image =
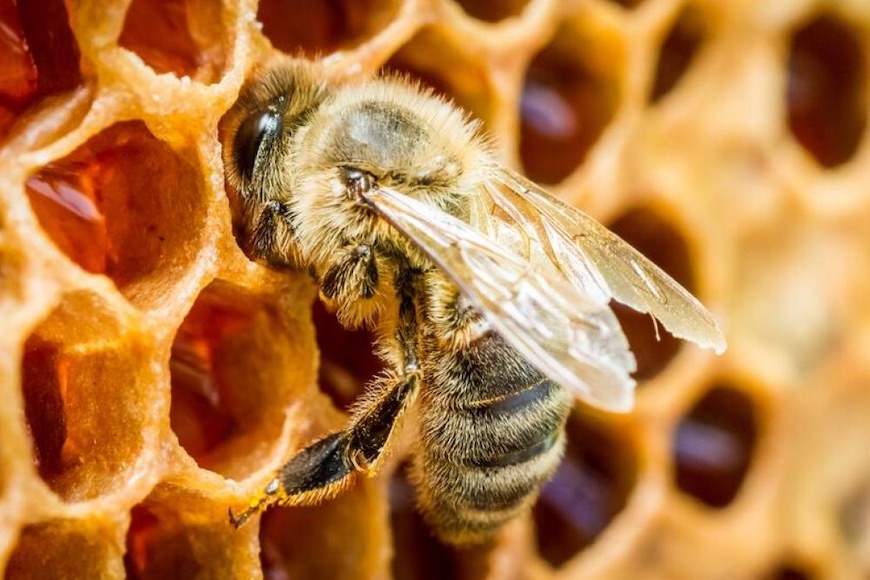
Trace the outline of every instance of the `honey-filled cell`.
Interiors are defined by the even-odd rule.
[[[29,52],[16,5],[10,1],[0,2],[0,24],[5,32],[0,39],[0,67],[5,73],[0,81],[0,133],[4,132],[13,121],[17,114],[36,92],[37,86],[37,70],[32,56]]]
[[[262,31],[276,49],[295,56],[301,53],[311,57],[357,46],[381,30],[396,16],[402,0],[334,0],[315,2],[304,0],[260,0],[258,7],[258,19],[262,24]]]
[[[32,0],[24,1],[3,0],[0,4],[0,68],[4,73],[0,77],[0,136],[4,133],[25,108],[41,97],[70,90],[82,84],[79,50],[69,25],[67,10],[64,0]]]
[[[219,281],[213,283],[202,292],[182,323],[173,342],[170,361],[171,395],[170,423],[181,445],[202,467],[230,476],[242,476],[260,465],[268,452],[265,442],[276,441],[283,429],[287,404],[300,396],[314,385],[313,344],[313,332],[310,322],[293,319],[281,312],[277,305],[231,284]]]
[[[26,179],[26,191],[31,205],[42,227],[59,249],[84,270],[110,277],[122,293],[143,311],[161,306],[176,287],[180,273],[194,264],[205,230],[203,184],[196,165],[153,136],[140,121],[118,123],[96,135],[69,155],[46,165]]]
[[[118,42],[123,47],[134,52],[157,73],[171,73],[179,77],[187,77],[206,83],[216,82],[220,77],[225,61],[222,4],[216,0],[133,0],[128,9],[123,29]]]

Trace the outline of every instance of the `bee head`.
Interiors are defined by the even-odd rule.
[[[246,202],[254,201],[262,202],[287,197],[287,163],[293,134],[307,123],[309,118],[327,97],[327,90],[314,77],[309,65],[302,63],[285,64],[260,70],[245,84],[236,103],[222,120],[220,129],[223,146],[223,159],[228,182]]]

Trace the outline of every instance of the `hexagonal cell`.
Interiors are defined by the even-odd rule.
[[[40,475],[48,485],[66,501],[86,500],[115,491],[140,472],[136,460],[142,453],[148,431],[155,428],[160,409],[152,403],[155,386],[145,351],[147,347],[143,336],[122,328],[102,300],[91,294],[79,293],[67,296],[56,310],[37,327],[24,346],[22,366],[22,386],[25,414],[33,441],[35,461]]]
[[[867,105],[868,83],[867,60],[861,40],[863,33],[833,16],[823,15],[796,30],[792,38],[788,64],[787,95],[788,127],[799,143],[824,167],[830,168],[843,164],[853,156],[860,144],[867,124]]]
[[[79,64],[80,52],[70,29],[67,12],[63,0],[34,0],[26,2],[3,2],[0,8],[0,25],[4,33],[0,42],[0,70],[4,71],[0,84],[0,134],[4,133],[18,115],[38,97],[72,89],[82,83]]]
[[[187,270],[195,260],[204,231],[204,200],[198,168],[153,136],[140,121],[117,124],[94,137],[69,155],[45,166],[26,181],[26,189],[31,205],[44,229],[59,248],[86,271],[108,275],[123,293],[138,307],[147,310],[165,303],[181,271]]]
[[[498,2],[494,2],[485,0],[455,0],[461,7],[466,14],[476,19],[488,22],[497,22],[512,17],[519,16],[525,7],[529,2],[529,0],[503,0]]]
[[[680,490],[712,508],[724,508],[735,499],[749,470],[758,434],[758,421],[752,401],[742,392],[729,385],[720,384],[713,386],[679,423],[673,436],[673,445],[675,481]]]
[[[657,213],[649,208],[635,208],[625,213],[610,224],[609,228],[668,273],[692,293],[695,289],[694,276],[688,247],[679,232]],[[639,366],[633,377],[641,381],[652,378],[663,370],[678,352],[682,343],[661,327],[656,337],[656,326],[648,314],[642,314],[614,302],[613,307],[629,341]]]
[[[386,540],[384,522],[377,517],[381,512],[373,503],[375,496],[369,491],[367,482],[317,506],[272,509],[263,516],[260,530],[261,560],[264,579],[295,578],[328,578],[345,579],[377,577],[376,571],[380,570],[383,544]]]
[[[291,55],[302,53],[310,57],[320,56],[342,49],[349,49],[359,45],[387,26],[394,18],[401,4],[401,0],[331,0],[323,2],[311,2],[307,0],[260,0],[257,19],[263,24],[263,32],[275,48]]]
[[[688,6],[682,10],[660,47],[650,100],[652,103],[656,103],[673,89],[686,72],[693,61],[704,39],[705,31],[705,23],[702,15],[696,7]]]
[[[637,479],[637,468],[634,448],[630,442],[622,438],[602,421],[580,409],[575,409],[567,424],[568,443],[565,457],[552,479],[543,489],[533,511],[537,532],[537,542],[540,555],[554,567],[562,565],[593,542],[625,507]]]
[[[520,106],[520,155],[525,172],[532,180],[546,184],[558,183],[570,175],[584,160],[615,114],[620,99],[618,76],[624,49],[615,38],[598,37],[563,28],[549,44],[533,58],[526,73]]]
[[[318,383],[320,390],[329,396],[338,408],[348,411],[364,390],[365,385],[384,368],[383,362],[373,353],[373,333],[365,329],[348,330],[341,326],[336,317],[326,309],[320,301],[316,301],[313,310],[313,319],[320,358],[318,377]]]
[[[486,70],[480,66],[479,62],[461,47],[453,45],[433,29],[423,29],[393,55],[384,66],[387,70],[406,73],[431,88],[438,94],[447,98],[485,122],[489,119],[493,93]],[[449,67],[444,66],[445,61],[451,63]]]
[[[269,452],[268,446],[280,436],[286,416],[286,406],[314,384],[314,340],[310,322],[292,319],[278,307],[231,284],[216,281],[203,291],[179,328],[172,346],[170,365],[172,389],[170,416],[171,426],[183,448],[203,467],[231,477],[243,475],[262,464]]]
[[[219,81],[226,57],[223,42],[223,25],[221,3],[216,0],[133,0],[128,9],[122,32],[118,40],[119,45],[134,52],[148,65],[158,73],[172,73],[179,77],[188,77],[206,83]]]
[[[57,578],[117,578],[123,576],[122,551],[115,530],[92,520],[60,520],[26,526],[7,564],[4,576],[7,580]]]
[[[207,501],[200,496],[165,487],[157,490],[144,502],[134,507],[131,512],[131,520],[126,539],[126,551],[123,562],[127,578],[139,580],[166,578],[254,578],[258,568],[257,555],[249,534],[233,529],[226,519],[225,506]]]

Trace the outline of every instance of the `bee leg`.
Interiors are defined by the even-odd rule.
[[[405,413],[415,400],[422,378],[417,356],[417,341],[418,327],[415,300],[417,293],[418,272],[402,267],[396,275],[396,288],[400,303],[395,329],[395,339],[402,357],[400,373],[387,374],[378,381],[383,388],[374,388],[376,396],[368,397],[355,413],[347,429],[328,435],[305,448],[287,462],[269,482],[259,496],[252,501],[248,508],[238,515],[229,512],[230,523],[237,528],[253,516],[263,511],[273,504],[292,505],[313,504],[333,496],[351,484],[358,473],[373,475],[378,471],[391,437],[398,429]]]
[[[298,257],[286,249],[293,246],[292,241],[295,236],[295,231],[293,225],[293,215],[288,203],[275,200],[270,200],[260,206],[260,212],[255,221],[254,229],[250,232],[247,244],[248,253],[255,258],[262,259],[272,266],[288,266],[295,267],[299,262]]]
[[[415,370],[397,379],[392,387],[386,390],[360,413],[354,419],[348,429],[328,435],[305,448],[287,462],[245,510],[237,515],[229,513],[230,523],[237,528],[243,524],[252,516],[262,512],[273,504],[292,505],[313,504],[333,496],[349,486],[358,472],[372,475],[376,472],[389,440],[405,411],[415,398],[420,382],[420,372]]]
[[[329,300],[334,300],[339,303],[347,303],[359,298],[370,299],[375,295],[380,277],[379,275],[377,259],[371,246],[367,244],[348,245],[326,271],[321,280],[321,291],[324,297]]]

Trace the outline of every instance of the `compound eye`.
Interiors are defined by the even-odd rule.
[[[234,156],[236,166],[242,176],[247,181],[251,181],[261,146],[265,138],[273,138],[281,132],[282,126],[282,118],[280,110],[274,106],[270,106],[264,109],[254,112],[246,117],[239,126],[233,142]]]

